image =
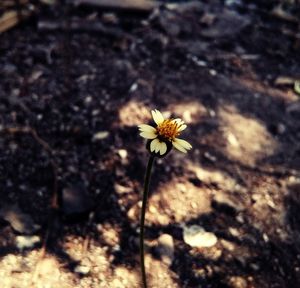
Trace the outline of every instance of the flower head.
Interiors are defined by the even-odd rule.
[[[156,123],[156,127],[151,126],[146,124],[139,125],[140,135],[144,138],[149,139],[148,145],[151,153],[162,156],[169,152],[173,146],[181,152],[185,153],[193,147],[186,141],[182,139],[177,138],[181,133],[188,126],[182,120],[178,118],[174,119],[164,119],[164,118],[160,111],[156,110],[151,111],[154,122]]]

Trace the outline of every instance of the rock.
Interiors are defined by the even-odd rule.
[[[245,220],[242,214],[238,214],[236,217],[236,221],[239,223],[244,224],[245,222]]]
[[[152,18],[157,18],[158,25],[170,36],[174,36],[174,37],[178,36],[182,32],[186,33],[188,34],[192,32],[193,26],[187,22],[182,20],[184,16],[190,13],[191,11],[196,12],[203,12],[203,4],[197,1],[191,1],[191,2],[176,4],[178,3],[173,3],[167,4],[168,10],[160,10],[159,13],[153,13]]]
[[[15,65],[11,64],[7,63],[9,64],[4,64],[4,65],[1,72],[5,75],[6,73],[6,75],[10,75],[14,74],[17,70],[17,67]]]
[[[233,133],[229,132],[227,134],[227,139],[228,143],[234,147],[240,147],[240,145],[236,137]]]
[[[108,24],[112,24],[115,25],[119,24],[119,18],[115,15],[117,14],[113,13],[109,12],[111,13],[103,13],[101,19],[104,23]]]
[[[254,271],[259,271],[260,270],[260,266],[259,265],[254,263],[250,263],[249,267],[250,266]]]
[[[0,211],[0,217],[4,219],[5,221],[9,222],[12,227],[15,231],[20,233],[23,234],[31,234],[37,231],[40,227],[39,225],[35,224],[33,220],[30,215],[23,213],[17,204],[15,205],[3,207]]]
[[[204,230],[201,226],[195,225],[191,225],[193,226],[184,226],[183,231],[183,236],[184,242],[192,247],[202,248],[206,247],[210,247],[214,246],[217,242],[217,238],[214,233],[208,232]]]
[[[86,275],[90,272],[90,268],[86,266],[82,265],[77,265],[74,270],[75,273],[82,275]]]
[[[176,13],[180,13],[180,14],[184,13],[195,12],[201,12],[205,9],[205,5],[202,3],[198,1],[186,1],[188,2],[176,3],[167,3],[166,6],[169,10],[176,11]]]
[[[206,25],[208,26],[212,25],[215,21],[216,19],[216,15],[212,13],[208,12],[205,12],[202,16],[200,20],[201,23]]]
[[[238,229],[233,227],[229,227],[229,229],[228,229],[230,234],[235,237],[240,237],[241,235],[241,234]]]
[[[287,129],[286,130],[286,126],[282,123],[278,123],[276,127],[277,133],[281,135],[285,133]]]
[[[118,151],[118,155],[119,155],[121,159],[126,159],[128,155],[128,154],[127,150],[123,149],[119,149]]]
[[[164,263],[169,266],[171,265],[174,259],[174,241],[172,236],[168,234],[162,234],[158,239],[158,244],[156,249],[160,256],[163,262]]]
[[[93,202],[91,197],[87,192],[84,186],[82,185],[76,185],[78,186],[73,186],[66,188],[63,189],[62,194],[62,210],[64,215],[68,218],[73,218],[71,217],[77,218],[83,216],[84,216],[90,212],[93,206]]]
[[[213,155],[207,151],[203,153],[205,154],[203,155],[204,157],[212,162],[216,162],[217,160],[216,156]]]
[[[174,36],[174,37],[178,36],[181,31],[181,29],[180,25],[176,19],[177,19],[175,15],[173,13],[169,12],[164,12],[163,14],[162,12],[159,18],[159,24],[165,31],[169,36]]]
[[[262,237],[263,235],[263,239],[267,244],[269,241],[269,237],[266,233],[263,233]]]
[[[227,250],[230,251],[234,251],[235,249],[234,243],[233,245],[230,241],[229,241],[222,239],[221,242],[222,246]]]
[[[34,70],[31,74],[29,78],[28,77],[28,82],[29,84],[33,84],[36,81],[42,76],[44,72],[40,70]]]
[[[129,193],[133,191],[131,187],[124,186],[117,183],[115,183],[114,186],[115,191],[119,194],[125,194]]]
[[[230,277],[229,282],[230,287],[235,288],[246,288],[248,287],[247,282],[245,279],[239,276],[232,276],[234,277]]]
[[[136,82],[132,84],[129,90],[130,94],[131,93],[135,92],[138,88],[138,82],[137,84]]]
[[[28,249],[33,248],[36,244],[40,242],[40,237],[35,235],[33,236],[17,236],[16,239],[16,245],[19,250]]]
[[[100,131],[93,135],[93,139],[92,139],[93,141],[102,140],[108,137],[109,136],[109,132],[107,131]]]
[[[132,220],[131,221],[131,222],[136,221],[137,218],[138,220],[139,214],[139,210],[136,205],[134,205],[128,210],[127,215],[128,219]]]
[[[232,37],[240,32],[247,26],[251,23],[250,22],[249,18],[245,17],[245,15],[240,15],[236,12],[228,9],[224,9],[221,13],[217,15],[216,20],[212,25],[207,28],[205,28],[200,32],[202,36],[204,36],[210,38],[215,38]]]

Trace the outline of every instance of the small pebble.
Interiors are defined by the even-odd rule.
[[[90,268],[86,266],[82,265],[77,265],[74,270],[74,272],[82,275],[86,275],[90,272]]]
[[[19,250],[28,249],[33,248],[36,244],[40,242],[40,237],[35,235],[33,236],[17,236],[16,239],[16,245]]]

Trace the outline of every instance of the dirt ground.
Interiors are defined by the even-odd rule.
[[[299,7],[285,3],[280,7],[276,1],[194,1],[177,9],[161,8],[148,13],[102,10],[92,7],[76,7],[43,4],[32,18],[0,35],[0,195],[0,275],[2,288],[47,287],[56,288],[79,287],[131,288],[140,287],[138,231],[143,179],[148,157],[144,142],[138,133],[137,124],[152,123],[150,109],[159,109],[165,116],[180,117],[189,125],[182,137],[194,145],[187,155],[173,150],[166,158],[156,160],[152,180],[146,218],[146,268],[150,288],[205,287],[259,288],[270,287],[300,287],[300,97],[294,89],[294,80],[300,79]],[[200,226],[217,240],[212,245],[188,245],[184,234],[185,228],[193,225]],[[59,213],[54,217],[50,208],[53,191],[58,193]],[[43,23],[63,23],[60,28],[43,28]],[[66,200],[68,192],[77,202],[74,207]],[[72,27],[73,19],[85,24],[80,28]],[[41,258],[42,248],[48,233],[45,257]],[[92,23],[103,23],[105,30],[93,28]]]

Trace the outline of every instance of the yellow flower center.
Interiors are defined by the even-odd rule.
[[[171,119],[166,119],[168,120],[164,120],[160,125],[158,125],[156,129],[158,136],[162,137],[165,140],[171,141],[175,139],[180,133],[178,130],[181,125],[179,125]]]

